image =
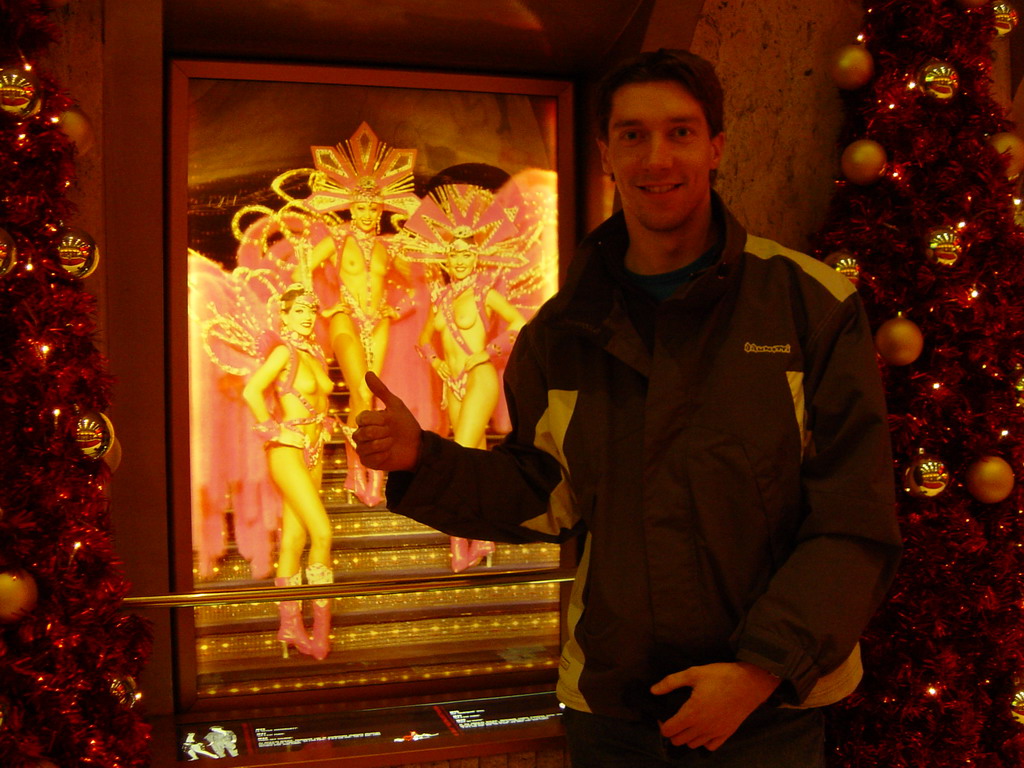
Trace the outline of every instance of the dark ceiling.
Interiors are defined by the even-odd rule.
[[[629,31],[644,28],[654,0],[358,0],[166,0],[165,23],[166,49],[171,56],[350,64],[386,64],[390,66],[439,68],[541,75],[564,76],[594,71]],[[684,5],[692,0],[670,0]]]

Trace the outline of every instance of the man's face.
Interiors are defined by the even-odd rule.
[[[685,227],[695,212],[710,204],[710,172],[718,167],[724,142],[724,134],[711,137],[701,104],[684,88],[673,80],[626,84],[614,93],[609,122],[607,142],[599,140],[603,170],[614,175],[628,227],[641,227],[653,232],[672,232]]]

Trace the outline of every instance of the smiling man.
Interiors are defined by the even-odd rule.
[[[724,148],[721,87],[710,63],[685,51],[644,53],[613,71],[598,88],[597,125],[603,168],[615,180],[622,208],[583,242],[562,288],[521,331],[504,376],[513,432],[492,451],[466,449],[421,429],[402,402],[371,374],[367,381],[385,407],[360,414],[355,440],[366,465],[389,470],[388,507],[453,535],[510,542],[561,541],[579,534],[584,542],[569,609],[558,687],[574,768],[692,766],[711,768],[819,768],[824,765],[821,707],[848,695],[861,677],[858,637],[892,581],[900,550],[885,406],[867,319],[851,282],[817,261],[746,232],[711,188]]]
[[[599,143],[603,168],[616,182],[630,239],[625,258],[626,268],[640,274],[659,274],[686,266],[716,241],[712,227],[711,178],[721,159],[724,137],[720,126],[713,130],[705,117],[701,103],[677,82],[658,81],[625,84],[613,96],[610,116]]]

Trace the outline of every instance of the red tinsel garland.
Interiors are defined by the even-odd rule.
[[[1014,694],[1024,689],[1024,413],[1016,386],[1024,376],[1024,235],[1015,223],[1014,186],[988,136],[1009,129],[1003,108],[990,96],[994,7],[966,8],[954,0],[867,0],[862,40],[874,59],[875,75],[865,86],[844,94],[847,116],[841,145],[863,138],[875,139],[886,151],[889,163],[878,182],[863,186],[840,180],[815,249],[823,257],[841,249],[853,254],[860,266],[860,291],[875,328],[901,311],[920,327],[926,343],[922,355],[909,366],[884,366],[898,484],[904,486],[904,471],[923,453],[940,458],[950,472],[948,488],[933,498],[900,492],[898,510],[906,548],[898,579],[864,639],[866,677],[858,692],[830,714],[830,765],[866,768],[973,766],[1009,768],[1024,765],[1024,727],[1013,719]],[[1015,488],[1005,501],[986,505],[969,493],[964,476],[973,461],[988,454],[1005,458],[1016,474]],[[930,59],[950,65],[959,76],[959,91],[952,99],[938,100],[911,83]],[[926,256],[928,231],[951,226],[961,237],[962,251],[953,265],[933,264]]]
[[[135,680],[149,654],[151,641],[148,625],[120,609],[128,587],[112,545],[108,504],[104,487],[109,473],[104,462],[86,457],[75,439],[80,415],[107,408],[112,388],[105,361],[95,347],[94,299],[58,262],[57,243],[75,210],[64,194],[74,179],[74,146],[55,121],[73,102],[48,76],[38,75],[41,108],[25,118],[0,112],[0,225],[17,245],[15,268],[0,277],[0,433],[6,437],[0,444],[0,573],[26,572],[38,588],[38,603],[21,619],[0,625],[0,764],[8,768],[93,765],[109,768],[147,765],[149,729],[136,706]],[[38,70],[38,60],[58,34],[41,0],[0,0],[0,67]]]

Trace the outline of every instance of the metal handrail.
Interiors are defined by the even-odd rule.
[[[271,602],[279,601],[284,597],[302,599],[381,595],[509,585],[524,583],[557,583],[572,582],[576,569],[559,568],[534,571],[507,571],[466,576],[457,575],[421,578],[400,578],[384,580],[342,582],[329,585],[306,585],[291,587],[259,587],[127,597],[123,601],[126,607],[141,608],[179,608],[229,604]]]

